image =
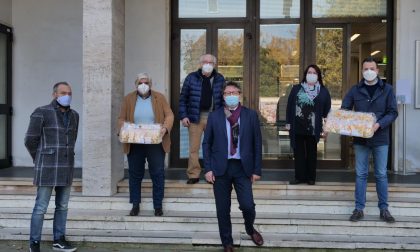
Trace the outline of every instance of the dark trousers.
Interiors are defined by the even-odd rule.
[[[253,226],[256,214],[255,209],[255,204],[253,199],[252,184],[250,178],[246,176],[240,160],[228,160],[228,167],[226,173],[222,176],[216,176],[213,188],[216,206],[219,230],[220,235],[223,246],[232,245],[233,243],[231,218],[230,214],[231,208],[231,201],[232,183],[235,188],[239,204],[239,208],[242,212],[245,223],[245,227],[247,234],[251,235],[254,230]]]
[[[145,166],[145,162],[147,159],[151,179],[153,184],[153,202],[154,208],[162,208],[162,203],[164,195],[164,182],[165,184],[164,165],[165,153],[161,144],[131,144],[129,153],[127,156],[129,168],[129,181],[130,203],[135,204],[141,203],[141,183],[144,176]]]
[[[295,179],[302,181],[315,181],[316,179],[317,150],[317,144],[316,140],[314,136],[302,135],[296,135],[295,138],[294,159],[295,169]]]

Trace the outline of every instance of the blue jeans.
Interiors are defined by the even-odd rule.
[[[374,172],[376,183],[376,188],[378,199],[378,206],[380,210],[388,209],[388,188],[387,171],[388,149],[388,145],[378,146],[374,147],[370,147],[362,145],[354,145],[355,157],[356,180],[355,189],[355,208],[362,211],[365,207],[366,197],[367,182],[369,167],[369,157],[372,152],[374,164]]]
[[[34,208],[32,213],[30,229],[30,242],[41,241],[41,236],[44,218],[44,214],[46,213],[49,203],[50,199],[53,189],[55,189],[55,208],[53,224],[53,234],[54,240],[58,240],[60,237],[65,235],[67,217],[68,209],[68,204],[70,196],[71,186],[59,186],[55,187],[51,186],[38,186],[37,189],[37,194]]]
[[[147,160],[149,167],[149,171],[153,186],[153,204],[155,209],[162,208],[162,203],[164,196],[164,186],[165,182],[164,165],[165,153],[161,144],[131,144],[129,153],[127,156],[129,168],[129,186],[130,202],[134,205],[141,203],[141,183],[144,176],[145,168],[145,161]]]

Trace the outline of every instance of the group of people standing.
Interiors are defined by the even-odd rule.
[[[183,126],[188,127],[189,137],[189,157],[187,173],[187,184],[194,184],[199,182],[202,169],[199,162],[199,152],[201,140],[204,132],[202,144],[205,180],[213,186],[220,237],[225,251],[234,251],[230,211],[232,186],[235,188],[240,210],[242,211],[246,232],[258,247],[264,244],[263,236],[253,227],[256,215],[252,184],[261,178],[262,148],[262,140],[258,113],[241,104],[241,88],[239,84],[231,81],[225,82],[224,77],[216,69],[217,58],[210,54],[204,54],[199,59],[200,68],[186,77],[181,90],[179,102],[179,117]],[[59,251],[73,251],[77,250],[65,238],[67,210],[73,176],[74,160],[74,149],[78,128],[78,114],[70,106],[72,93],[70,85],[65,82],[59,82],[53,86],[53,99],[50,104],[36,109],[32,114],[25,140],[25,144],[34,161],[35,167],[34,183],[37,187],[37,195],[32,215],[30,233],[30,251],[39,252],[43,220],[53,189],[56,193],[53,235],[54,239],[53,248]],[[383,82],[378,76],[378,64],[370,57],[362,62],[363,79],[349,90],[342,103],[342,109],[376,113],[377,121],[374,127],[375,133],[371,139],[354,138],[356,173],[355,208],[350,218],[351,222],[362,220],[365,205],[369,158],[372,152],[379,202],[380,218],[388,223],[396,221],[388,211],[387,194],[387,163],[389,140],[389,126],[398,116],[395,96],[391,86]],[[130,216],[139,216],[141,199],[141,183],[144,176],[146,160],[153,186],[153,203],[155,216],[162,216],[165,180],[164,169],[165,154],[170,150],[170,134],[174,120],[174,115],[164,95],[152,89],[152,78],[146,73],[140,73],[135,80],[135,90],[124,97],[118,119],[119,127],[125,122],[140,124],[159,123],[161,127],[162,144],[123,144],[123,151],[127,156],[129,171],[129,201],[132,205]],[[305,70],[302,82],[294,85],[288,98],[286,113],[286,119],[295,161],[295,176],[289,184],[306,183],[313,186],[316,181],[317,143],[321,137],[326,137],[322,130],[323,122],[331,108],[331,98],[328,90],[323,82],[320,67],[310,64]]]

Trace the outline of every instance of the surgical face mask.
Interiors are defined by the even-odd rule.
[[[318,75],[316,74],[308,73],[306,76],[306,82],[309,83],[316,83],[318,80]]]
[[[140,83],[142,84],[138,85],[137,89],[140,94],[143,95],[148,93],[150,89],[149,85],[148,85],[144,83]]]
[[[363,72],[363,76],[366,81],[372,81],[377,77],[377,73],[374,71],[370,69],[367,70]]]
[[[234,107],[238,106],[239,102],[239,96],[234,95],[230,95],[225,97],[225,102],[228,107]]]
[[[202,67],[203,72],[206,73],[212,73],[213,69],[214,69],[213,65],[209,63],[205,63]]]
[[[72,97],[69,95],[63,95],[65,96],[60,96],[56,98],[57,102],[62,106],[65,107],[69,107],[71,103]]]

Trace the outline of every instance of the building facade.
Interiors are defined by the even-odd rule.
[[[308,0],[201,0],[197,1],[179,0],[156,0],[150,1],[128,0],[43,0],[39,1],[17,0],[0,0],[0,78],[0,134],[0,158],[2,166],[32,166],[32,161],[23,144],[23,140],[31,112],[37,107],[50,102],[53,83],[64,80],[70,82],[73,88],[73,108],[80,112],[81,125],[76,150],[76,166],[83,169],[83,190],[85,195],[113,195],[117,182],[123,177],[124,159],[116,134],[116,119],[123,96],[134,89],[134,78],[138,72],[149,72],[153,79],[153,88],[165,94],[177,115],[179,92],[186,74],[196,69],[198,56],[206,51],[218,57],[219,71],[229,79],[240,82],[244,90],[244,104],[259,111],[262,119],[264,169],[291,169],[292,162],[288,139],[283,130],[285,101],[292,84],[299,82],[306,64],[318,63],[324,72],[326,83],[333,96],[333,107],[339,107],[343,95],[360,77],[360,61],[372,54],[380,63],[380,76],[392,84],[398,90],[400,85],[407,85],[409,102],[406,106],[405,126],[402,113],[403,105],[399,105],[400,115],[393,127],[390,155],[390,171],[402,171],[404,143],[406,145],[407,171],[420,172],[420,163],[417,128],[420,123],[420,109],[414,106],[420,97],[420,80],[415,83],[420,67],[416,61],[415,42],[420,40],[420,29],[416,26],[420,21],[420,0],[378,0],[372,1]],[[319,147],[320,168],[352,169],[351,139],[338,136],[330,136],[326,142],[321,141]],[[174,128],[172,150],[167,163],[169,168],[186,167],[188,147],[185,130],[177,122]],[[406,129],[406,139],[403,133],[404,125]]]

